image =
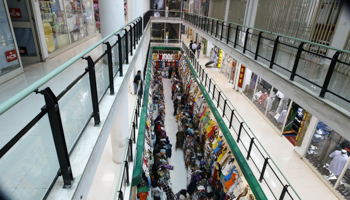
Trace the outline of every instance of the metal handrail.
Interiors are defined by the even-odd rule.
[[[311,45],[316,45],[324,48],[329,49],[340,52],[350,54],[350,51],[345,50],[336,48],[335,47],[327,46],[322,44],[316,43],[301,39],[277,33],[260,29],[252,27],[239,24],[232,22],[227,21],[214,18],[213,18],[206,16],[195,14],[187,12],[183,12],[186,14],[200,17],[204,17],[213,20],[220,21],[225,23],[232,24],[237,26],[251,29],[265,33],[271,34],[282,37],[294,40],[298,40],[296,41],[307,43]]]
[[[248,125],[230,101],[226,101],[226,103],[230,105],[234,111],[234,114],[233,114],[237,119],[237,121],[241,121],[240,122],[245,124],[249,130],[249,132],[254,136],[249,138],[255,138],[255,139],[266,154],[267,156],[272,162],[284,179],[292,189],[299,199],[301,199],[300,197],[294,188],[290,183],[281,170],[274,161],[270,155],[259,140],[258,138],[252,131]],[[212,77],[206,73],[206,75],[212,83],[213,84],[215,85],[216,90],[220,90],[221,91],[221,95],[227,99],[228,99],[226,95],[222,92],[221,88],[217,85]],[[184,49],[192,55],[192,58],[196,60],[195,56],[192,51],[190,51],[185,43],[183,42],[182,48]],[[200,66],[197,60],[197,66],[199,66],[201,70],[202,69],[205,74],[204,69],[201,65]],[[240,120],[235,116],[238,115],[240,119]],[[244,130],[248,133],[246,134],[249,134],[247,130]],[[244,145],[242,146],[246,148]],[[201,74],[202,76],[204,75],[202,74]],[[260,150],[259,151],[261,154]]]
[[[33,92],[59,74],[77,61],[93,50],[101,44],[102,44],[107,40],[119,32],[124,30],[124,27],[112,33],[107,36],[87,49],[77,55],[71,59],[55,69],[54,70],[35,82],[2,103],[0,105],[0,115],[1,115]],[[126,26],[127,26],[135,22],[139,17],[138,18],[132,21],[125,25]]]

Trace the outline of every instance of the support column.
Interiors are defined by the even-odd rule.
[[[230,0],[228,0],[226,1],[226,5],[225,12],[224,21],[227,21],[228,20],[229,10],[230,4]]]
[[[122,28],[124,25],[124,0],[102,0],[104,1],[99,1],[100,17],[101,29],[101,35],[103,39],[105,37],[117,30]]]
[[[120,97],[117,97],[120,99],[117,115],[115,119],[110,133],[112,146],[112,158],[113,162],[119,164],[123,162],[124,150],[128,143],[129,129],[129,119],[128,108],[129,110],[128,102],[128,98],[127,89],[125,86],[120,92]]]

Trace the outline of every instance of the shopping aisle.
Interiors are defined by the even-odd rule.
[[[333,199],[338,199],[330,190],[300,157],[300,155],[296,153],[293,146],[285,137],[281,137],[276,131],[266,120],[260,113],[242,94],[233,89],[233,85],[228,82],[229,80],[222,74],[218,68],[214,68],[206,67],[205,70],[214,80],[248,125],[270,155],[271,157],[292,185],[296,190],[300,197],[304,200],[322,199],[326,200]],[[198,60],[200,65],[204,66],[210,60],[203,55],[203,51],[202,51]],[[186,35],[182,35],[183,40],[188,46],[191,39],[187,39]]]
[[[187,176],[187,172],[184,161],[183,150],[181,149],[175,149],[176,138],[176,134],[178,130],[176,119],[173,115],[174,112],[173,101],[171,98],[171,90],[172,84],[170,79],[163,78],[164,93],[165,99],[166,116],[165,117],[165,128],[167,132],[169,139],[172,145],[172,156],[169,160],[170,165],[174,166],[174,170],[170,171],[171,180],[173,188],[174,193],[176,193],[182,189],[187,189],[185,184]]]

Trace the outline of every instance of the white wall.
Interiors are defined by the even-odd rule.
[[[332,38],[331,45],[331,46],[336,48],[343,49],[345,43],[350,30],[350,9],[349,7],[345,5],[340,15],[337,26],[336,27],[335,32]],[[327,55],[329,56],[333,56],[335,52],[335,51],[331,50],[333,51],[329,51]]]

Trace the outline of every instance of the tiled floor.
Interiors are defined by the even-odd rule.
[[[171,144],[172,144],[172,156],[170,159],[169,164],[174,166],[174,170],[170,171],[171,180],[173,192],[176,194],[178,192],[182,189],[186,189],[187,171],[185,167],[183,149],[175,149],[176,139],[176,134],[178,130],[177,124],[174,114],[173,102],[171,99],[171,87],[172,83],[171,83],[170,79],[163,78],[163,83],[165,99],[165,107],[166,111],[165,124],[165,128]]]
[[[338,199],[306,164],[294,150],[293,146],[285,137],[281,137],[276,131],[261,115],[254,107],[243,95],[243,94],[234,90],[231,84],[228,83],[228,79],[220,72],[218,68],[207,68],[205,69],[219,86],[238,112],[246,122],[275,162],[303,200],[320,199],[328,200],[331,199]],[[198,62],[204,66],[209,60],[202,53]],[[189,44],[189,40],[185,39],[186,44]],[[181,38],[186,38],[186,35]]]

